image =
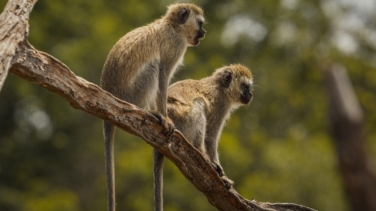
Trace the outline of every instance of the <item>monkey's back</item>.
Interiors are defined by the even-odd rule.
[[[138,70],[142,69],[142,66],[150,62],[150,60],[158,60],[157,44],[155,40],[149,38],[155,32],[152,27],[148,25],[146,26],[140,27],[133,30],[124,35],[123,37],[118,40],[109,53],[106,61],[103,68],[101,82],[101,86],[106,90],[111,92],[114,84],[120,85],[122,87],[131,85],[134,82],[133,79],[138,76]]]
[[[200,92],[204,91],[201,89],[197,89],[197,87],[201,86],[201,81],[189,79],[175,83],[169,87],[168,91],[167,108],[168,113],[168,117],[172,119],[177,129],[181,131],[186,137],[189,140],[195,145],[195,142],[200,139],[203,134],[205,134],[206,122],[207,122],[206,111],[209,105],[209,103],[205,96]]]
[[[206,90],[202,89],[201,80],[186,79],[188,80],[179,81],[169,86],[168,91],[168,103],[177,103],[180,105],[184,105],[191,106],[194,102],[196,100],[200,99],[204,101],[207,101],[205,95],[202,93]]]

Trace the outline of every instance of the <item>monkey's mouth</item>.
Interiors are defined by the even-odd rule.
[[[200,41],[198,40],[201,38],[195,37],[192,44],[193,46],[198,45]]]
[[[201,30],[197,32],[195,37],[194,38],[192,45],[198,45],[200,41],[201,38],[202,40],[205,36],[205,31]]]
[[[192,45],[194,45],[194,46],[199,44],[200,40],[201,39],[203,38],[200,38],[202,37],[196,36],[193,41]]]
[[[248,104],[252,99],[253,97],[252,93],[244,93],[246,94],[242,94],[241,97],[240,101],[244,104]]]

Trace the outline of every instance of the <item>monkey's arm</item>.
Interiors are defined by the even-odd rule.
[[[156,101],[158,111],[164,116],[167,116],[167,97],[168,79],[169,81],[168,76],[166,71],[165,68],[160,68],[159,71],[158,85],[157,102]]]
[[[208,132],[205,138],[205,143],[207,152],[211,162],[212,167],[214,168],[224,182],[226,186],[227,189],[230,189],[234,183],[233,181],[226,176],[224,171],[221,165],[220,164],[218,152],[218,148],[219,134],[220,134],[223,127],[223,124],[218,124],[219,121],[217,121],[213,124],[208,124],[206,129]]]
[[[212,121],[207,124],[207,130],[206,128],[207,133],[205,139],[205,143],[208,155],[210,157],[211,161],[215,163],[220,166],[219,158],[218,153],[218,147],[219,135],[222,128],[221,129],[220,121]]]

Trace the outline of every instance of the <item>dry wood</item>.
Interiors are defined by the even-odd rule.
[[[15,53],[16,47],[19,43],[27,39],[29,27],[28,18],[29,20],[29,15],[36,1],[37,0],[32,0],[28,1],[24,0],[25,1],[9,1],[6,6],[4,10],[0,15],[0,50],[1,54],[0,61],[0,91],[2,88],[5,80],[7,76],[10,65],[10,62],[13,57]]]
[[[313,209],[298,205],[286,203],[266,203],[247,200],[240,195],[233,189],[227,190],[221,179],[213,168],[203,157],[183,136],[177,129],[172,135],[166,136],[162,133],[163,129],[156,118],[145,110],[116,98],[96,85],[76,76],[68,67],[52,56],[34,49],[27,41],[28,17],[36,0],[10,0],[0,18],[1,29],[0,34],[0,74],[2,78],[0,85],[4,82],[8,70],[26,80],[37,84],[59,95],[70,102],[73,107],[84,111],[108,121],[126,131],[140,137],[161,152],[176,165],[184,176],[200,191],[205,194],[211,204],[219,210],[228,211],[242,210],[255,211],[271,211],[275,210],[288,211],[312,211]],[[11,36],[6,34],[11,32]]]

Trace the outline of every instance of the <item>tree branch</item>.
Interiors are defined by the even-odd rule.
[[[4,82],[8,69],[13,73],[29,81],[37,84],[59,95],[70,102],[74,108],[82,110],[114,124],[120,128],[141,138],[161,152],[176,165],[184,176],[200,191],[205,194],[211,204],[219,210],[228,211],[238,210],[257,211],[289,210],[302,211],[312,211],[313,209],[299,205],[283,203],[264,203],[245,199],[233,189],[227,190],[222,180],[211,166],[198,151],[188,142],[180,132],[176,130],[172,135],[166,136],[160,131],[164,130],[156,118],[145,110],[116,98],[96,85],[76,76],[68,67],[52,56],[34,49],[27,41],[28,25],[26,21],[36,0],[10,0],[0,18],[0,74],[1,78],[0,85]]]
[[[3,85],[8,73],[8,70],[10,66],[10,62],[13,57],[15,53],[16,47],[19,43],[27,39],[29,27],[28,18],[29,20],[29,15],[33,7],[37,0],[20,0],[18,1],[8,1],[3,12],[0,15],[0,50],[1,54],[0,67],[0,90],[2,89]]]

